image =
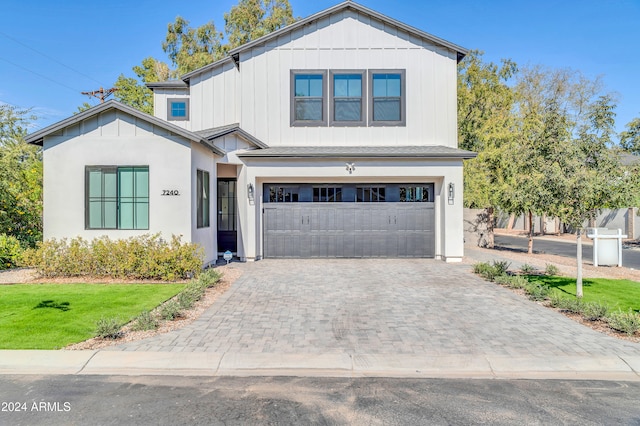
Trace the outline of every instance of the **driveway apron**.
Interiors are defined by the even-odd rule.
[[[244,274],[200,318],[184,328],[151,338],[112,347],[107,350],[239,353],[305,354],[345,353],[354,354],[398,354],[436,356],[457,355],[524,356],[581,356],[640,355],[640,345],[614,338],[594,331],[571,320],[556,312],[473,275],[469,266],[422,259],[315,259],[311,260],[266,260],[236,265]]]

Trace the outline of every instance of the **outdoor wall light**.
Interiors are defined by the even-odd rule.
[[[247,192],[248,198],[250,201],[254,199],[254,187],[252,183],[249,183],[247,186]]]
[[[449,183],[448,186],[448,202],[450,205],[454,204],[455,192],[455,188],[454,183]]]
[[[346,165],[346,169],[349,173],[350,175],[355,169],[355,163],[351,163],[347,162]]]

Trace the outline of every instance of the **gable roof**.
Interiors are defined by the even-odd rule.
[[[268,145],[239,127],[238,123],[228,125],[194,132],[209,141],[213,141],[216,139],[229,135],[235,135],[255,146],[262,149],[268,148]]]
[[[218,155],[223,156],[225,153],[206,139],[194,133],[173,124],[150,115],[114,100],[110,100],[100,104],[40,130],[30,134],[25,139],[26,143],[42,146],[44,137],[106,111],[114,109],[130,115],[136,118],[180,136],[190,141],[202,144]]]
[[[238,154],[238,157],[271,157],[306,158],[340,158],[344,157],[361,158],[455,158],[468,159],[477,157],[477,153],[469,151],[438,145],[430,146],[375,146],[371,147],[359,146],[281,146],[243,152]]]
[[[284,34],[289,33],[310,23],[344,10],[351,10],[366,15],[371,18],[382,22],[387,25],[393,26],[419,38],[427,40],[436,44],[452,50],[457,53],[457,61],[460,62],[468,52],[468,49],[462,47],[406,24],[375,11],[352,1],[348,0],[334,6],[319,12],[308,17],[297,21],[289,25],[245,44],[229,51],[227,57],[186,74],[180,78],[186,82],[196,75],[214,68],[222,64],[232,60],[237,61],[238,55],[256,46],[277,38]]]

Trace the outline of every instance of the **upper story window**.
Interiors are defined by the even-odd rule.
[[[330,80],[331,85],[330,120],[331,125],[356,126],[361,125],[365,125],[364,114],[363,89],[364,79],[364,71],[331,71]]]
[[[327,124],[326,115],[326,71],[292,71],[291,84],[292,101],[291,108],[291,125],[296,126],[322,126]]]
[[[189,100],[185,98],[178,99],[176,98],[174,99],[167,99],[167,106],[168,109],[167,114],[167,120],[189,120]]]
[[[370,100],[369,125],[374,126],[404,126],[406,122],[405,113],[406,98],[405,70],[373,70],[369,72],[370,78]]]

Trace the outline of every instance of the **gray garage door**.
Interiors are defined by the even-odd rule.
[[[349,258],[366,257],[434,257],[435,242],[434,237],[434,203],[272,203],[264,205],[264,257],[269,258],[318,258],[341,257]]]

